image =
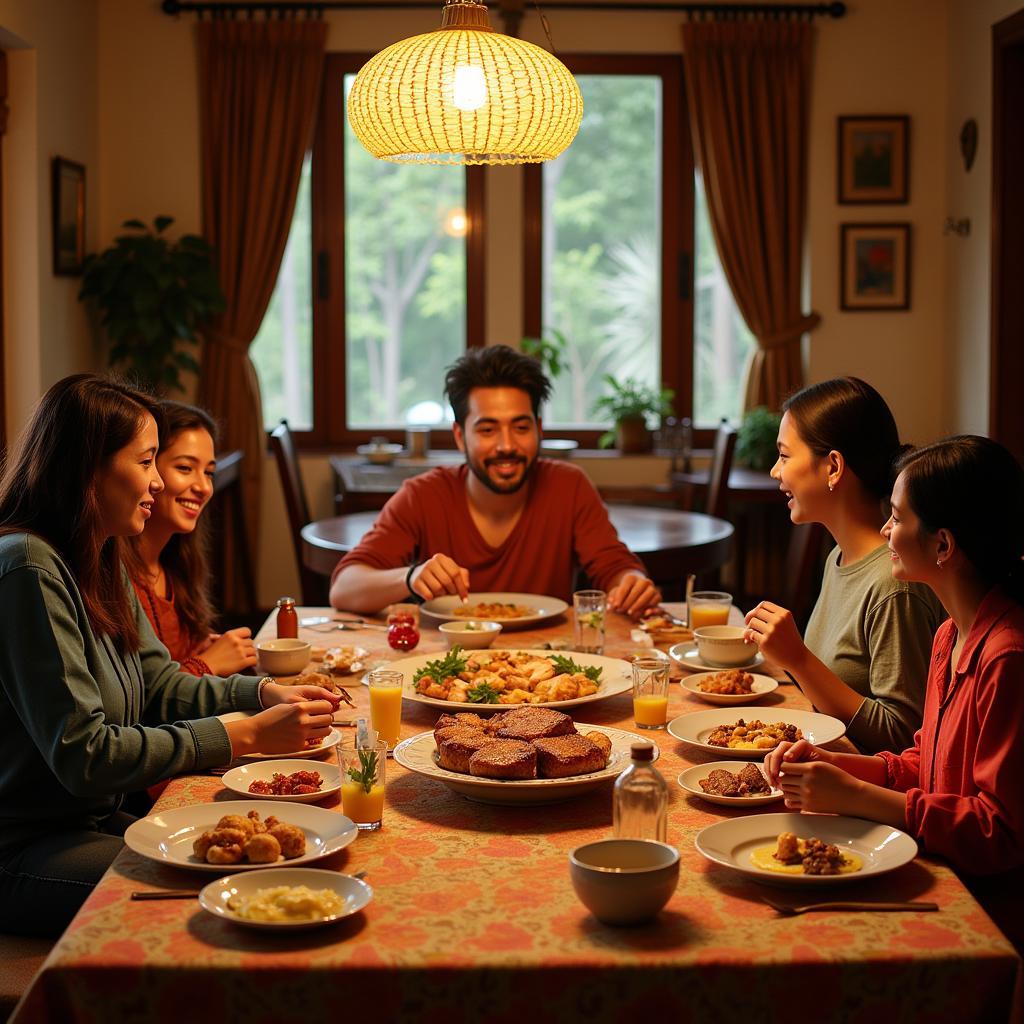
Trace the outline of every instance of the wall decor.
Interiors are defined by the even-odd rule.
[[[847,311],[883,311],[906,310],[910,309],[911,225],[905,222],[895,223],[841,223],[840,256],[841,277],[840,284],[840,309]]]
[[[838,117],[838,203],[843,204],[890,204],[907,203],[909,195],[909,117],[904,115],[860,115]]]
[[[81,164],[55,156],[52,161],[52,220],[53,242],[53,273],[58,276],[76,276],[82,273],[85,254],[85,167]]]
[[[960,148],[965,171],[969,172],[973,165],[977,150],[978,142],[978,127],[977,122],[973,117],[964,122],[959,137]]]

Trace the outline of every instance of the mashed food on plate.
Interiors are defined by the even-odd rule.
[[[862,868],[863,862],[857,855],[814,837],[803,839],[788,831],[779,835],[775,847],[767,846],[754,849],[750,854],[751,863],[758,869],[789,874],[832,875],[856,872]]]
[[[280,886],[257,890],[251,897],[233,896],[228,902],[227,907],[241,917],[256,921],[282,923],[318,920],[341,913],[345,904],[344,899],[333,890],[327,888],[315,890],[303,885],[295,886]]]

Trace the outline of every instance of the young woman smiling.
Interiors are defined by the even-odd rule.
[[[848,377],[811,385],[786,401],[778,438],[779,459],[770,473],[789,497],[790,517],[794,523],[819,522],[827,528],[837,545],[828,557],[819,596],[802,640],[789,610],[765,599],[747,614],[748,636],[774,664],[791,673],[818,710],[842,720],[853,743],[866,752],[906,747],[920,722],[931,641],[943,614],[935,595],[922,585],[893,579],[879,529],[886,518],[894,464],[901,451],[896,425],[888,406],[875,389],[858,378]]]
[[[211,635],[214,614],[210,603],[206,522],[201,516],[214,491],[216,424],[203,409],[168,400],[160,403],[163,421],[156,466],[165,487],[154,498],[152,513],[143,532],[131,538],[126,548],[126,566],[142,606],[156,634],[183,670],[194,675],[229,675],[255,665],[257,659],[250,629],[242,627]]]
[[[242,753],[300,750],[307,740],[328,735],[336,697],[320,687],[287,687],[256,677],[200,678],[179,671],[155,636],[128,582],[121,558],[123,539],[141,533],[163,485],[155,465],[160,408],[143,394],[95,375],[81,374],[57,382],[41,400],[0,478],[0,613],[5,627],[0,659],[0,931],[59,935],[123,845],[120,837],[132,819],[121,810],[123,795],[174,775],[223,765]],[[260,713],[226,724],[214,716],[235,709]]]

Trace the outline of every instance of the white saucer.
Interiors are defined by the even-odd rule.
[[[732,668],[743,670],[750,670],[762,665],[766,659],[759,651],[753,659],[746,663],[738,665],[719,665],[704,662],[700,657],[696,643],[692,641],[686,641],[675,645],[670,648],[668,653],[684,670],[704,672],[712,671],[717,672]]]

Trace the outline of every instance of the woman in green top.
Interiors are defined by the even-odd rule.
[[[790,673],[818,710],[842,720],[852,741],[866,753],[907,748],[921,723],[925,685],[933,635],[945,615],[935,595],[922,584],[893,580],[888,552],[880,531],[887,518],[895,461],[904,452],[891,411],[876,390],[859,378],[847,377],[811,385],[787,399],[777,441],[779,457],[771,472],[787,497],[793,523],[823,523],[837,543],[826,563],[821,590],[802,640],[789,610],[765,599],[747,614],[748,636],[773,663]]]
[[[141,533],[162,483],[155,467],[160,409],[145,395],[95,375],[81,374],[59,381],[43,396],[0,480],[0,608],[4,638],[0,648],[0,906],[0,931],[59,935],[122,846],[120,837],[132,819],[121,810],[123,795],[174,775],[219,766],[244,753],[295,750],[309,739],[328,735],[336,697],[319,687],[282,687],[267,678],[196,676],[181,672],[156,638],[127,579],[119,554],[124,538]],[[245,720],[225,724],[213,716],[230,709],[259,711]]]

